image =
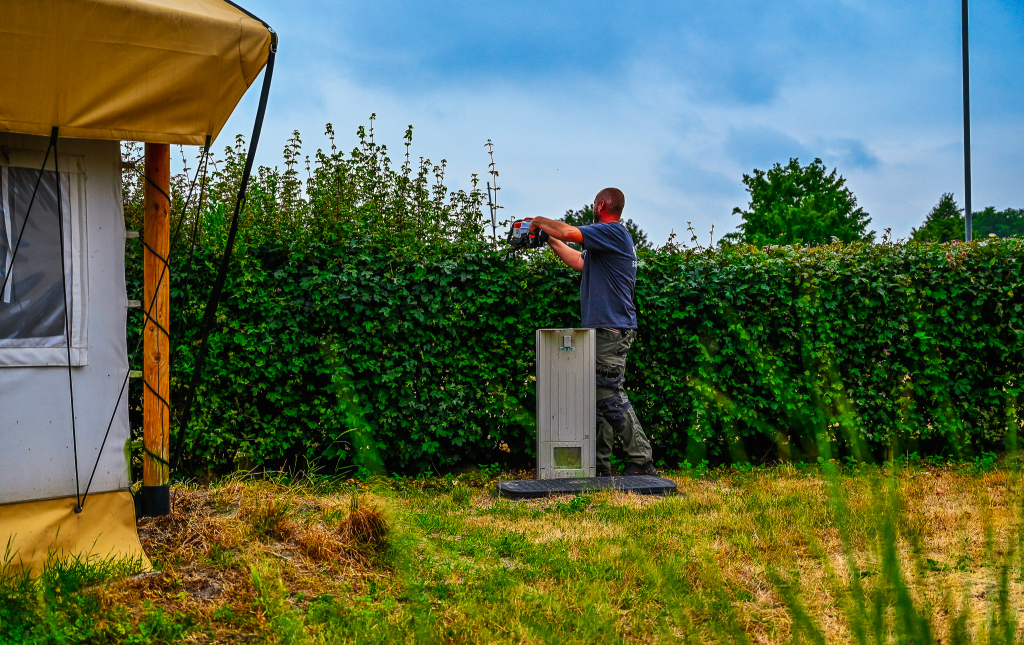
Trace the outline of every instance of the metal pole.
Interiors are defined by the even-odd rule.
[[[488,199],[488,203],[490,210],[491,219],[492,227],[492,238],[496,243],[496,216],[494,207],[494,203],[491,194],[492,190],[491,187],[490,182],[487,182]]]
[[[962,54],[963,76],[963,107],[964,129],[964,161],[965,183],[965,241],[970,242],[973,238],[972,193],[971,178],[971,151],[970,128],[970,100],[969,77],[968,0],[962,0]]]

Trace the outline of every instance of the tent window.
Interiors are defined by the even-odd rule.
[[[76,225],[84,192],[84,176],[61,172],[61,211],[58,215],[56,172],[44,170],[30,214],[28,209],[39,173],[38,168],[0,166],[0,274],[8,282],[0,295],[0,365],[67,365],[66,347],[64,287],[67,283],[68,304],[71,309],[72,348],[84,350],[81,332],[81,279],[76,280],[80,271],[81,255],[75,245],[82,227]],[[63,218],[65,277],[61,272],[61,225],[57,217]],[[74,351],[71,364],[84,365],[84,351]],[[41,351],[45,348],[61,348],[61,352]],[[16,257],[12,254],[22,234]]]

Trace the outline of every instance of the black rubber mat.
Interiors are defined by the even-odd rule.
[[[646,476],[625,476],[569,478],[538,480],[515,480],[498,482],[499,495],[512,499],[526,499],[612,489],[646,495],[667,495],[676,493],[677,487],[673,481],[661,477],[645,475]]]

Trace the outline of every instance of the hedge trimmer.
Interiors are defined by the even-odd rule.
[[[549,234],[542,230],[539,230],[533,233],[530,232],[530,225],[532,221],[532,217],[514,221],[506,237],[506,241],[511,247],[510,251],[505,255],[507,257],[520,250],[538,248],[545,245],[549,238]]]
[[[538,248],[544,245],[549,239],[549,234],[542,230],[538,230],[535,234],[530,232],[530,224],[534,218],[528,217],[523,219],[514,221],[507,235],[507,242],[516,250],[521,249]]]

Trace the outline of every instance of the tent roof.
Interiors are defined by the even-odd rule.
[[[59,126],[61,137],[124,140],[202,145],[208,136],[215,139],[240,99],[266,63],[274,35],[265,24],[224,0],[2,0],[0,8],[0,131],[49,135],[53,126]]]

